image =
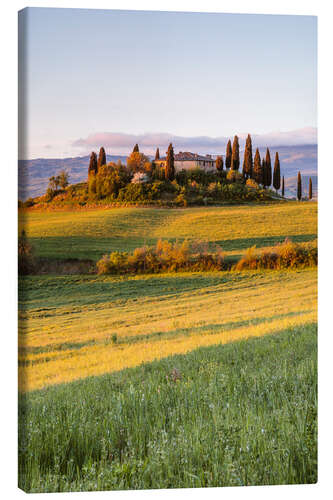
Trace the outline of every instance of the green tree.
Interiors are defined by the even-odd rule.
[[[276,190],[276,193],[280,188],[281,181],[280,172],[280,165],[278,152],[276,152],[274,165],[273,178],[273,185]]]
[[[282,180],[282,196],[284,199],[285,193],[285,180],[283,175]]]
[[[63,170],[59,173],[59,184],[62,189],[64,189],[68,186],[69,182],[69,174],[67,171]]]
[[[174,180],[175,176],[174,157],[174,152],[173,148],[172,143],[170,143],[168,148],[166,161],[165,172],[165,178],[170,181]]]
[[[240,163],[239,150],[239,142],[238,137],[239,136],[235,135],[233,143],[232,151],[231,164],[231,168],[232,170],[236,170],[238,171]]]
[[[48,189],[55,191],[57,189],[58,183],[58,179],[54,176],[53,176],[49,178]]]
[[[312,180],[310,176],[309,181],[309,200],[311,200],[313,195],[312,190]]]
[[[99,168],[106,164],[106,155],[104,147],[101,147],[99,153],[97,165],[97,170],[98,172]]]
[[[90,156],[88,171],[88,178],[92,175],[96,175],[97,173],[98,168],[97,163],[97,156],[95,152],[93,151]]]
[[[300,201],[302,198],[302,187],[301,174],[302,173],[298,172],[297,181],[297,199]]]
[[[133,153],[139,153],[139,148],[138,144],[135,144],[135,145],[133,149]]]
[[[159,147],[158,149],[157,147],[155,157],[155,161],[160,159]]]
[[[272,172],[271,161],[270,152],[268,148],[266,150],[265,164],[266,174],[265,178],[266,184],[264,184],[268,187],[271,186],[272,182]]]
[[[250,134],[248,134],[245,147],[243,165],[243,176],[246,180],[247,179],[252,177],[253,164],[252,149],[252,142]]]
[[[226,169],[230,169],[231,167],[232,150],[231,145],[231,141],[229,140],[227,144],[226,151],[225,163]]]
[[[219,173],[222,172],[223,168],[223,157],[221,156],[217,156],[216,159],[216,168]]]
[[[260,156],[259,149],[257,148],[255,153],[253,169],[253,174],[252,178],[259,184],[263,184],[263,168]]]

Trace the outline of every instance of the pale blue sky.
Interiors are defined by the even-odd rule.
[[[30,8],[23,12],[27,28],[26,46],[27,62],[26,84],[28,139],[27,158],[42,157],[76,156],[92,149],[87,137],[101,133],[146,134],[168,133],[184,137],[208,136],[213,137],[226,137],[244,133],[263,134],[316,127],[317,24],[316,17],[229,14],[144,12],[101,10]],[[114,153],[125,152],[123,148],[115,140],[107,152]]]

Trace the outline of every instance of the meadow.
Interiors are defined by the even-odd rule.
[[[109,276],[92,274],[23,276],[19,278],[19,480],[21,489],[32,492],[270,484],[316,483],[317,392],[316,388],[317,268],[290,270],[256,270],[172,273]],[[242,255],[247,247],[268,248],[288,237],[297,242],[313,241],[317,234],[317,203],[288,203],[180,209],[121,208],[106,210],[40,212],[33,210],[20,213],[20,226],[24,226],[38,256],[54,260],[74,258],[97,260],[104,254],[115,250],[130,251],[145,244],[154,244],[161,238],[171,241],[202,240],[219,244],[228,256]]]
[[[241,255],[244,250],[254,245],[259,248],[272,246],[288,237],[297,242],[305,242],[315,239],[317,235],[317,203],[301,202],[288,202],[217,207],[176,209],[136,208],[122,208],[67,211],[21,211],[19,218],[19,227],[24,227],[39,256],[51,259],[61,259],[72,258],[98,260],[105,254],[115,251],[131,251],[144,245],[155,245],[160,238],[171,241],[196,240],[204,240],[220,245],[227,255]]]

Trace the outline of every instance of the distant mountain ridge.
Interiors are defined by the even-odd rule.
[[[30,197],[35,197],[41,195],[46,191],[49,177],[58,174],[60,170],[64,169],[69,172],[69,179],[70,183],[77,183],[86,180],[89,162],[89,155],[79,157],[73,157],[61,159],[47,159],[19,160],[18,164],[19,178],[18,194],[20,200],[25,200]],[[294,196],[293,180],[288,180],[297,176],[297,172],[301,171],[302,176],[312,176],[314,194],[317,192],[317,145],[278,146],[267,146],[270,148],[272,167],[274,164],[275,152],[278,151],[280,160],[281,170],[281,178],[284,174],[286,182],[286,196]],[[119,160],[126,165],[126,155],[107,155],[107,162],[116,162]],[[266,147],[260,147],[259,149],[261,156],[265,155]],[[242,150],[241,153],[241,165],[240,170],[242,167]]]

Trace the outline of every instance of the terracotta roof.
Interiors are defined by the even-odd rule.
[[[180,152],[174,155],[174,160],[177,161],[193,161],[197,160],[204,161],[215,161],[213,157],[210,155],[203,156],[196,153],[186,152]],[[160,157],[160,159],[155,161],[166,161],[166,157]]]

